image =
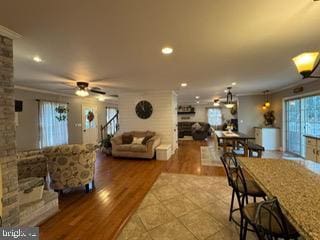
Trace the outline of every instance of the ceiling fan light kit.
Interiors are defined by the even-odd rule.
[[[78,96],[83,97],[89,96],[89,91],[88,93],[87,89],[89,85],[87,82],[77,82],[77,87],[80,89],[76,90],[75,94]]]
[[[80,90],[76,90],[75,94],[78,96],[83,97],[89,96],[89,94],[87,90],[83,89],[78,89]]]
[[[312,76],[312,75],[319,65],[320,61],[320,53],[318,52],[306,52],[297,56],[292,59],[299,73],[302,75],[303,79],[306,78],[320,78],[320,76]]]

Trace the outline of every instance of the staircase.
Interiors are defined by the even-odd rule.
[[[113,136],[119,129],[119,111],[117,111],[115,115],[103,126],[102,125],[100,129],[100,133],[101,141],[102,141],[107,138],[108,138],[108,134],[109,136]]]

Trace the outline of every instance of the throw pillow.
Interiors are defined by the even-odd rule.
[[[152,135],[148,135],[145,137],[144,138],[142,142],[143,145],[146,145],[147,141],[153,137]]]
[[[134,137],[132,143],[133,144],[142,144],[142,142],[144,139],[144,137],[138,138],[139,137]]]
[[[123,134],[122,137],[122,144],[131,144],[133,140],[133,136],[130,134]]]
[[[196,130],[200,130],[201,128],[201,126],[198,122],[194,124],[193,123],[192,128]]]

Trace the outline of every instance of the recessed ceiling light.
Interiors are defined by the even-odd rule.
[[[181,87],[187,87],[187,83],[181,83]]]
[[[198,104],[201,102],[197,101],[195,102]]]
[[[234,86],[238,83],[235,82],[233,82],[232,85]]]
[[[42,62],[42,59],[38,56],[34,56],[33,58],[33,62],[34,61],[38,63]]]
[[[168,55],[172,54],[173,50],[171,47],[163,47],[165,48],[161,48],[163,49],[161,50],[164,55]]]
[[[194,98],[198,99],[201,97],[197,96]]]

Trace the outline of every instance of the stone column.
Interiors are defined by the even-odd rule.
[[[18,192],[17,162],[16,157],[15,128],[14,115],[15,117],[14,104],[14,96],[13,73],[13,43],[11,39],[0,35],[0,160],[2,180],[2,226],[15,226],[19,224],[19,215]]]

